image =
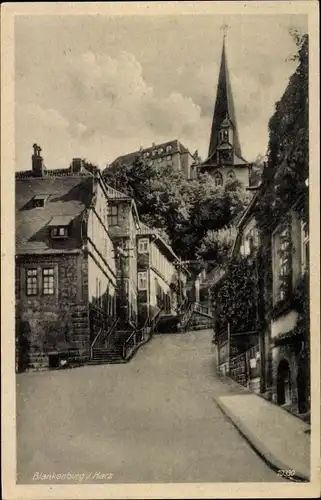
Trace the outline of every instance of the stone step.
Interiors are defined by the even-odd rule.
[[[127,361],[122,358],[114,358],[112,359],[102,359],[96,360],[98,359],[92,359],[87,362],[88,365],[94,365],[113,364],[123,364]]]
[[[112,350],[105,350],[100,352],[94,351],[93,352],[93,357],[101,358],[102,357],[120,356],[122,355],[122,351]]]

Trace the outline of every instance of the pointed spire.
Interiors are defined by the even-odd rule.
[[[214,153],[218,145],[219,131],[222,122],[227,118],[232,123],[233,131],[233,144],[235,155],[242,157],[238,134],[233,97],[230,84],[229,77],[226,55],[226,49],[225,44],[227,34],[226,33],[227,26],[226,25],[221,28],[224,30],[222,51],[220,69],[218,81],[216,100],[215,105],[212,124],[208,156],[209,157]]]

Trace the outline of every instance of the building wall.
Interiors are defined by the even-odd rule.
[[[75,341],[76,347],[87,349],[86,343],[89,338],[89,324],[85,325],[80,338],[75,338],[73,334],[74,310],[78,306],[86,309],[87,284],[81,271],[86,265],[86,261],[82,253],[76,254],[55,255],[45,256],[40,255],[28,256],[21,256],[16,259],[16,303],[18,335],[22,333],[26,336],[31,346],[36,348],[43,352],[48,350],[48,346],[53,344],[55,340],[62,341],[67,338],[71,341]],[[39,293],[35,296],[27,296],[26,291],[26,270],[29,268],[37,269],[39,277]],[[54,268],[54,295],[44,295],[42,291],[41,276],[43,268]]]
[[[192,156],[189,152],[185,152],[181,154],[181,160],[182,170],[187,178],[191,180],[192,176],[191,166],[194,162],[194,160]]]
[[[228,174],[230,170],[234,171],[236,179],[240,181],[244,186],[249,186],[249,169],[246,167],[239,168],[231,166],[231,167],[225,166],[227,167],[223,167],[215,168],[210,170],[210,174],[214,177],[217,172],[218,172],[222,175],[223,179],[223,184],[227,183],[228,178]]]
[[[280,404],[280,378],[279,371],[281,366],[288,364],[289,370],[289,385],[287,388],[287,396],[285,404],[297,413],[299,409],[298,376],[299,369],[307,362],[303,356],[305,339],[291,335],[297,324],[299,313],[293,309],[288,309],[271,321],[271,325],[270,344],[269,349],[270,353],[271,383],[271,396],[273,402]],[[292,285],[294,288],[302,275],[301,234],[301,222],[299,216],[295,211],[291,211],[291,227],[292,251],[291,255]],[[273,279],[275,305],[277,296],[275,287],[279,279],[278,275],[279,271],[276,260],[277,256],[274,248]],[[287,339],[281,340],[284,334],[288,334]],[[304,366],[303,369],[308,371],[308,367]],[[272,238],[272,243],[277,240]],[[302,397],[299,403],[302,404]],[[302,381],[303,384],[308,381]]]
[[[105,294],[115,297],[116,279],[116,261],[113,243],[108,230],[107,205],[107,200],[101,187],[97,184],[96,199],[95,206],[90,210],[88,218],[88,238],[87,242],[88,258],[88,301],[98,306],[103,307]]]
[[[141,235],[141,237],[137,238],[138,258],[137,272],[146,272],[147,280],[147,290],[138,290],[139,311],[143,322],[149,316],[151,319],[156,313],[160,307],[164,307],[164,312],[175,312],[177,305],[177,293],[172,290],[170,285],[178,276],[175,266],[161,250],[156,242],[151,239],[149,235]],[[139,242],[143,240],[148,241],[148,246],[145,252],[139,251]]]
[[[165,254],[161,252],[157,244],[155,243],[151,243],[150,248],[150,264],[155,270],[155,271],[159,273],[165,282],[169,285],[172,281],[177,275],[175,267],[171,261],[167,258]]]
[[[110,205],[118,206],[118,225],[108,225],[110,235],[117,253],[117,248],[121,248],[123,255],[116,255],[117,282],[118,294],[118,314],[123,321],[130,320],[136,324],[138,311],[137,304],[137,262],[136,235],[137,231],[133,205],[131,201],[124,200],[110,200]]]

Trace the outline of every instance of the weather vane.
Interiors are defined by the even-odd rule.
[[[225,24],[223,25],[222,25],[220,29],[223,31],[223,35],[224,39],[226,38],[228,29],[230,29],[230,26],[226,24]]]

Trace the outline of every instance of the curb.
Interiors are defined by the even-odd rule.
[[[222,413],[224,414],[237,430],[242,437],[246,440],[249,445],[256,453],[273,471],[277,472],[280,470],[291,470],[292,468],[287,465],[283,463],[268,450],[260,440],[258,440],[246,426],[240,422],[240,420],[228,410],[222,402],[218,402],[214,397],[213,400]],[[289,477],[281,476],[290,481],[297,482],[310,482],[310,478],[300,471],[296,471],[296,475]]]

